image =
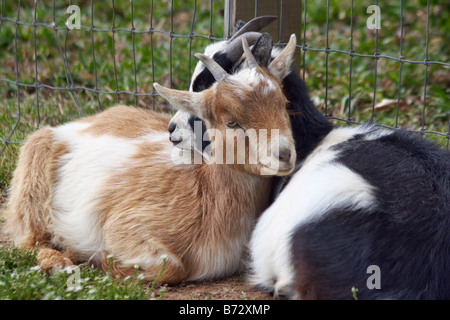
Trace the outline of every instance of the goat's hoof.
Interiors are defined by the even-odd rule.
[[[276,300],[288,300],[292,299],[293,295],[292,289],[291,286],[285,286],[281,287],[276,287],[273,293],[273,299]]]
[[[64,257],[62,253],[56,250],[48,248],[39,249],[37,256],[37,263],[40,267],[42,272],[48,272],[56,268],[64,269],[66,267],[74,265],[74,264],[68,257]]]

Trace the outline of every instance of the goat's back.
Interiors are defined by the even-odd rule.
[[[363,126],[355,129],[347,128],[333,130],[305,161],[275,203],[263,215],[253,236],[254,261],[263,260],[264,245],[258,244],[270,231],[270,225],[279,220],[286,227],[277,230],[279,247],[283,249],[278,260],[284,261],[285,267],[279,266],[277,261],[268,264],[271,270],[255,267],[256,273],[255,282],[259,277],[261,286],[270,289],[269,281],[263,279],[278,273],[281,281],[273,288],[281,293],[295,294],[299,298],[352,299],[351,287],[358,288],[358,298],[366,299],[448,299],[450,295],[450,160],[448,152],[441,150],[424,140],[401,131],[390,132],[378,130],[370,126]],[[368,288],[373,265],[380,270],[381,288]]]

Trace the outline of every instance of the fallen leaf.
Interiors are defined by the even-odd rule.
[[[397,105],[397,99],[382,99],[379,103],[375,104],[374,108],[377,109],[384,108],[393,105]]]

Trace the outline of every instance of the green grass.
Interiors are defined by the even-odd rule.
[[[193,34],[207,37],[179,38],[156,32],[152,35],[148,32],[134,34],[134,58],[131,32],[119,30],[112,32],[95,32],[93,44],[91,30],[71,30],[66,37],[66,30],[55,31],[51,27],[24,25],[17,26],[17,65],[16,64],[16,23],[3,19],[0,29],[0,79],[8,79],[15,82],[17,68],[20,82],[31,85],[36,82],[35,69],[37,65],[39,83],[56,87],[67,87],[66,72],[58,44],[66,55],[73,85],[110,92],[123,91],[151,94],[153,81],[179,89],[187,89],[196,60],[192,54],[202,51],[210,42],[208,35],[218,38],[223,36],[223,0],[213,2],[213,12],[210,16],[210,0],[198,0]],[[328,86],[326,86],[326,52],[305,51],[305,79],[311,95],[319,110],[331,116],[357,122],[372,121],[381,124],[415,130],[434,131],[445,134],[449,131],[450,95],[449,68],[441,65],[403,64],[400,91],[399,79],[400,63],[381,57],[377,62],[377,91],[374,97],[375,61],[372,57],[354,57],[351,62],[348,54],[331,52],[328,56]],[[21,87],[18,91],[15,85],[0,80],[0,139],[22,142],[36,129],[48,125],[52,126],[98,112],[117,103],[130,104],[166,112],[169,108],[162,99],[128,94],[98,94],[85,90],[75,90],[71,97],[69,91],[46,88]],[[147,298],[149,293],[143,288],[127,291],[132,282],[119,282],[87,267],[82,267],[83,289],[76,292],[66,291],[67,274],[44,275],[33,268],[33,253],[21,251],[8,247],[0,249],[0,298],[24,299],[60,298],[65,299],[104,299],[134,297]],[[152,9],[148,0],[133,0],[133,20],[136,31],[150,30],[150,10],[153,9],[152,29],[170,32],[172,19],[174,34],[190,35],[192,26],[194,1],[173,1],[173,20],[170,13],[171,0],[154,0]],[[425,60],[426,0],[421,0],[403,1],[403,58],[420,62]],[[429,60],[449,63],[448,35],[450,31],[450,12],[440,1],[430,0]],[[400,8],[398,3],[386,5],[380,3],[381,15],[381,28],[378,32],[378,52],[383,55],[400,57]],[[350,2],[330,1],[328,42],[331,49],[349,52],[350,48]],[[376,52],[376,31],[366,29],[367,8],[373,1],[353,1],[353,51],[370,55]],[[308,1],[305,40],[309,48],[326,49],[326,23],[327,13],[325,1]],[[17,161],[20,144],[8,144],[0,158],[0,203],[5,194]],[[57,1],[53,19],[52,1],[46,2],[38,1],[36,16],[38,22],[63,26],[67,17],[67,2]],[[94,27],[101,29],[111,29],[113,14],[111,1],[94,1]],[[115,1],[115,28],[132,28],[130,1]],[[31,23],[34,18],[34,0],[21,0],[20,21]],[[81,25],[91,27],[91,0],[80,0],[75,3],[81,7]],[[18,1],[3,0],[3,16],[16,20]],[[426,132],[425,137],[445,146],[448,142],[444,136]],[[425,73],[427,77],[427,97],[424,110],[424,87]],[[350,68],[352,68],[351,102],[349,110]],[[303,44],[303,29],[297,33],[299,44]],[[35,31],[36,35],[36,59],[34,54]],[[95,52],[95,63],[92,53],[92,45]],[[397,106],[398,94],[401,102]]]
[[[154,287],[143,285],[140,274],[137,271],[134,276],[124,279],[113,278],[110,274],[103,274],[100,270],[91,268],[86,265],[79,265],[79,277],[77,281],[69,277],[75,277],[75,272],[61,270],[48,273],[42,273],[36,265],[36,250],[23,250],[9,246],[5,247],[0,247],[0,299],[23,300],[35,300],[39,299],[48,300],[72,300],[76,299],[97,300],[143,300],[151,298]]]

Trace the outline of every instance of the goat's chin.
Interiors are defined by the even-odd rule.
[[[290,166],[268,166],[261,164],[260,163],[259,169],[260,175],[273,176],[284,176],[288,175],[292,173],[294,168],[294,165]]]

